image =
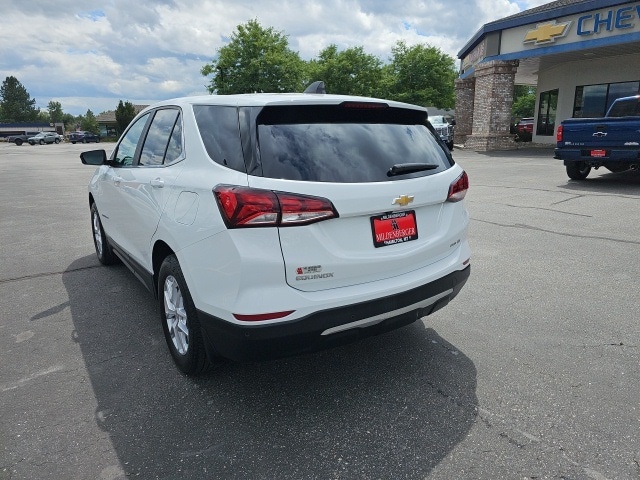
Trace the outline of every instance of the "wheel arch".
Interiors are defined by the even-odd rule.
[[[165,258],[175,253],[171,247],[165,242],[159,239],[154,245],[152,255],[153,280],[154,286],[154,295],[157,299],[158,291],[158,284],[159,274],[160,268]]]

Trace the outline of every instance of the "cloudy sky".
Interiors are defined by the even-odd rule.
[[[288,36],[289,47],[306,60],[314,59],[328,44],[336,44],[340,49],[358,46],[384,61],[389,58],[392,46],[401,39],[409,45],[428,43],[455,57],[457,53],[483,24],[549,2],[549,0],[369,0],[114,0],[0,0],[2,23],[0,30],[0,81],[13,75],[23,84],[38,107],[45,109],[50,100],[61,102],[64,113],[83,114],[89,109],[95,114],[114,109],[120,100],[142,105],[173,97],[206,93],[207,79],[200,74],[201,67],[215,57],[217,50],[226,44],[238,25],[255,18],[264,28],[272,27]]]

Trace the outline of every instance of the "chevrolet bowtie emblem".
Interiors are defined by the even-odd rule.
[[[392,204],[395,205],[405,206],[414,201],[414,196],[402,195],[393,200]]]
[[[529,30],[525,36],[523,43],[533,43],[536,45],[552,43],[556,41],[556,39],[564,37],[568,32],[571,21],[558,24],[554,21],[545,23],[538,24],[535,29]]]

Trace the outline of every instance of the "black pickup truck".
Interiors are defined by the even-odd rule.
[[[597,169],[602,166],[613,172],[621,172],[627,170],[640,168],[640,95],[616,99],[604,118],[575,118],[564,120],[558,128],[556,138],[557,142],[554,158],[563,160],[569,178],[577,180],[584,180],[593,168]]]

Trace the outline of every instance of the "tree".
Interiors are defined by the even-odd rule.
[[[69,113],[64,113],[61,121],[63,122],[65,131],[74,131],[76,128],[78,124],[77,120],[75,116]]]
[[[13,122],[25,122],[34,121],[38,118],[39,110],[35,105],[37,100],[31,98],[25,87],[18,81],[16,77],[10,76],[5,79],[0,88],[0,119]]]
[[[297,53],[289,49],[287,36],[271,28],[265,29],[255,19],[237,27],[228,44],[218,49],[218,58],[202,67],[201,72],[203,76],[214,75],[208,87],[210,93],[226,94],[264,92],[288,92],[299,91],[303,86],[302,80],[304,64]]]
[[[56,101],[51,100],[48,104],[48,108],[49,122],[54,123],[62,122],[64,114],[62,108],[61,103]]]
[[[120,100],[117,107],[115,112],[115,116],[118,127],[118,135],[122,134],[129,124],[132,121],[136,114],[135,109],[132,103],[128,101],[124,102],[124,103]]]
[[[49,123],[50,121],[48,112],[43,110],[39,110],[37,115],[35,119],[32,120],[43,123]]]
[[[353,47],[340,52],[334,43],[321,51],[317,60],[310,61],[307,68],[308,83],[317,80],[325,81],[327,92],[335,94],[373,96],[379,89],[382,65],[381,61],[377,57],[365,53],[362,47]]]
[[[92,111],[88,109],[81,123],[81,130],[88,131],[95,134],[99,134],[99,127],[95,116]]]
[[[388,97],[391,99],[415,104],[423,106],[434,106],[438,108],[453,108],[455,103],[454,82],[456,77],[455,62],[454,58],[444,53],[436,47],[425,44],[419,44],[409,48],[404,41],[399,41],[392,49],[392,57],[386,73],[390,76]]]
[[[527,117],[533,117],[535,108],[536,96],[536,91],[535,87],[527,85],[515,85],[514,92],[514,99],[512,107],[512,116],[514,121]]]

